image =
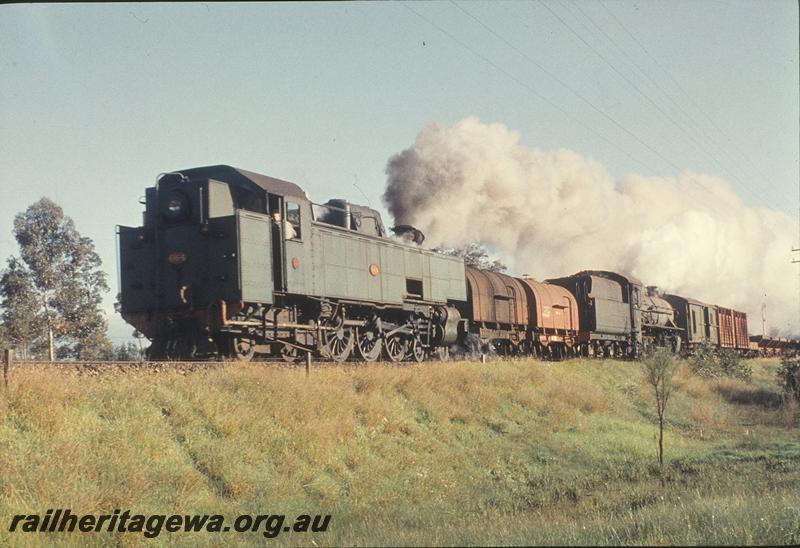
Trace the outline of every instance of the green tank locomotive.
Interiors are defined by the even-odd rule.
[[[341,362],[354,354],[369,362],[383,355],[389,360],[422,359],[456,341],[461,317],[453,303],[466,300],[464,259],[438,254],[388,236],[378,211],[339,200],[314,205],[296,184],[223,165],[175,171],[160,176],[155,186],[147,188],[142,227],[118,227],[120,311],[124,319],[152,341],[148,358],[181,360],[215,356],[249,359],[257,353],[283,357],[291,361],[309,352]]]

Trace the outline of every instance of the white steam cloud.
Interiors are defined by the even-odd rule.
[[[448,128],[433,123],[421,130],[413,146],[391,158],[387,167],[388,180],[384,200],[397,224],[413,224],[426,234],[426,245],[458,246],[479,241],[501,256],[516,274],[526,273],[541,279],[571,274],[584,269],[603,269],[629,273],[647,285],[658,285],[662,290],[746,311],[751,334],[761,334],[761,306],[767,304],[767,334],[798,334],[798,283],[790,252],[798,231],[797,222],[785,213],[745,206],[724,180],[712,176],[687,172],[677,177],[648,177],[632,175],[615,182],[602,165],[571,150],[542,151],[521,146],[518,133],[501,124],[484,124],[472,116]]]

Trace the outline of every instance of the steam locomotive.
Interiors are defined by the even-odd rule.
[[[150,340],[149,360],[178,360],[217,357],[248,360],[257,355],[279,356],[291,362],[309,353],[337,361],[359,360],[419,361],[446,354],[450,348],[491,349],[503,355],[532,355],[555,359],[570,355],[636,357],[652,347],[667,347],[677,351],[708,343],[724,348],[749,349],[746,314],[675,295],[662,295],[632,277],[606,271],[587,271],[543,282],[465,266],[463,259],[419,248],[424,236],[411,226],[394,227],[395,237],[389,235],[377,210],[335,198],[321,205],[311,202],[304,191],[293,183],[223,165],[179,170],[161,175],[154,186],[146,189],[142,227],[118,227],[120,311],[124,319]]]

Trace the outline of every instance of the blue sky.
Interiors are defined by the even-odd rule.
[[[112,336],[118,343],[131,332],[110,310],[116,288],[115,225],[139,225],[141,210],[138,199],[159,173],[181,168],[223,163],[298,182],[316,202],[336,196],[380,206],[388,157],[409,146],[426,122],[454,123],[472,114],[487,122],[501,122],[520,132],[522,143],[544,149],[571,148],[604,164],[612,175],[674,175],[686,169],[722,176],[750,206],[777,208],[796,215],[798,204],[798,7],[793,1],[708,1],[689,2],[548,0],[544,2],[427,2],[244,4],[130,4],[0,5],[0,257],[17,252],[11,233],[13,216],[44,195],[56,200],[96,244],[113,286],[107,300]]]

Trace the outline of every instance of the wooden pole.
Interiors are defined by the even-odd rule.
[[[306,355],[305,369],[307,378],[310,377],[311,367],[311,352],[307,352]]]
[[[10,368],[13,363],[13,357],[14,353],[13,349],[7,349],[4,351],[3,366],[3,374],[4,386],[6,390],[8,390],[9,372]]]

